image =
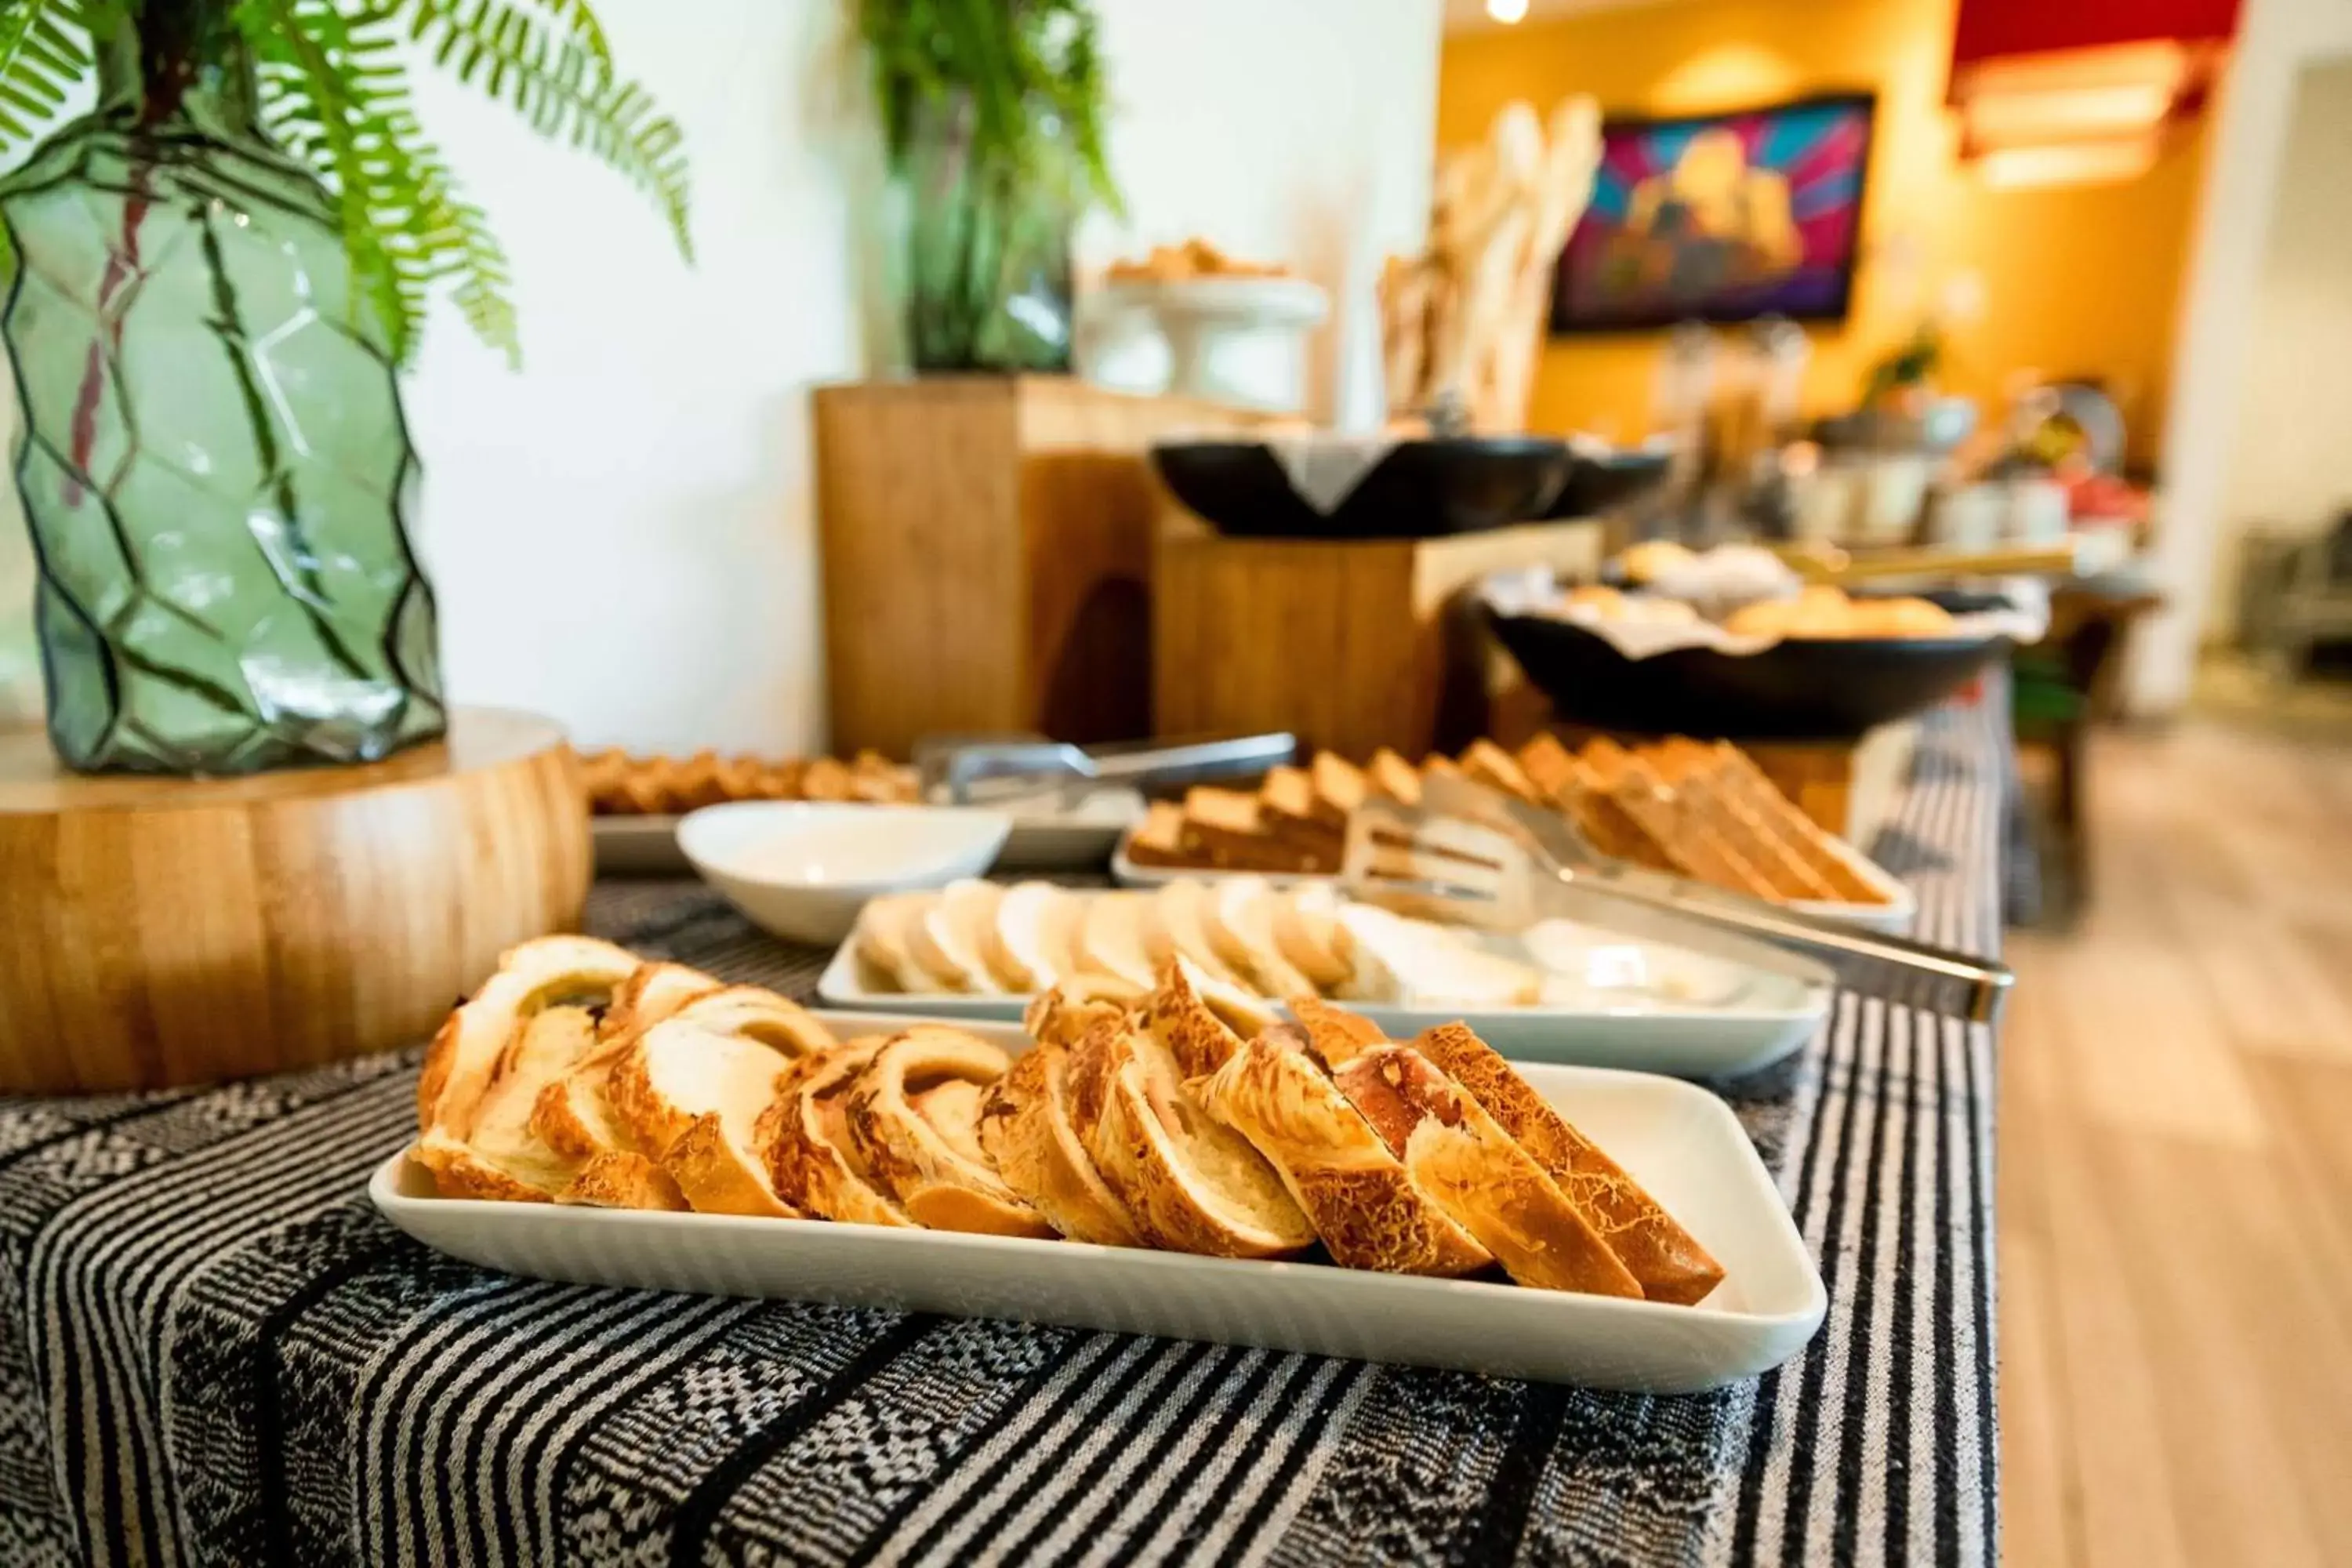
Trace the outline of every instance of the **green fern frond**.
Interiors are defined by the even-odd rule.
[[[640,85],[614,77],[608,60],[574,37],[553,37],[535,16],[502,0],[414,0],[409,36],[463,81],[515,108],[541,134],[565,139],[613,168],[660,206],[681,253],[691,260],[688,174],[681,131]],[[555,10],[558,0],[540,0]]]
[[[66,102],[68,91],[91,67],[87,44],[69,28],[87,33],[87,25],[77,0],[14,0],[0,8],[0,157],[32,139]]]

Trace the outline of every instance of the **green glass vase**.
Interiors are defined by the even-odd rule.
[[[37,558],[37,614],[52,744],[69,767],[205,775],[378,758],[444,729],[434,598],[404,528],[418,477],[380,316],[353,279],[328,192],[257,128],[251,59],[204,0],[153,0],[102,54],[98,109],[49,137],[0,187],[14,268],[0,321],[22,399],[15,471]]]

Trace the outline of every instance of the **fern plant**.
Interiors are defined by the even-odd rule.
[[[445,286],[476,334],[519,364],[520,347],[508,260],[480,208],[466,199],[446,160],[425,132],[413,107],[405,58],[415,51],[519,113],[538,134],[564,142],[609,165],[653,202],[689,260],[688,173],[679,129],[642,87],[616,74],[607,40],[588,0],[0,0],[0,166],[14,162],[66,102],[71,87],[131,28],[226,34],[250,52],[260,128],[282,151],[311,167],[331,193],[357,282],[380,312],[394,357],[404,364],[414,356],[432,293]]]

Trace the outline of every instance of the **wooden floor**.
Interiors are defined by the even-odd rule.
[[[2020,978],[2003,1039],[1999,1173],[2004,1548],[2011,1568],[2243,1564],[2279,1568],[2352,1563],[2352,742],[2298,740],[2204,720],[2160,735],[2104,736],[2092,768],[2093,900],[2076,932],[2011,939]]]

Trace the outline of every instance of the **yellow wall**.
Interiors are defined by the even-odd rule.
[[[1607,112],[1671,114],[1744,108],[1818,91],[1870,88],[1879,94],[1853,308],[1845,326],[1816,326],[1805,401],[1814,414],[1851,407],[1872,358],[1908,332],[1948,276],[1971,269],[1982,279],[1986,300],[1981,319],[1955,336],[1943,384],[1995,411],[2006,377],[2021,367],[2054,375],[2104,375],[2121,403],[2137,456],[2152,456],[2159,437],[2176,300],[2203,159],[2202,129],[2188,136],[2143,177],[2124,184],[2028,191],[1990,191],[1956,163],[1956,133],[1943,104],[1954,0],[1671,0],[1447,38],[1441,72],[1437,140],[1446,149],[1479,141],[1497,110],[1516,97],[1545,109],[1570,93],[1591,92]],[[1549,342],[1538,375],[1528,423],[1538,430],[1588,429],[1626,439],[1650,428],[1661,333]]]

